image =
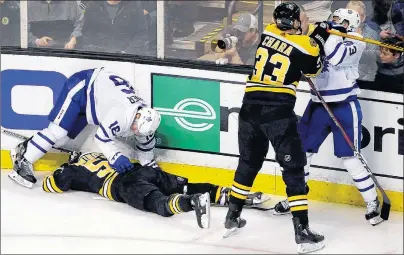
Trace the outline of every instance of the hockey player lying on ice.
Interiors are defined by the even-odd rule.
[[[228,202],[229,188],[222,187],[207,183],[188,183],[188,179],[164,172],[157,165],[151,166],[142,166],[137,163],[133,164],[134,170],[121,174],[117,172],[109,165],[108,161],[102,153],[86,153],[75,159],[71,160],[69,164],[65,163],[51,175],[45,177],[43,183],[43,188],[46,192],[61,193],[70,190],[84,191],[88,192],[97,193],[111,200],[119,202],[124,202],[137,209],[152,212],[162,216],[167,217],[184,212],[195,211],[199,227],[204,228],[209,228],[210,222],[210,206],[211,200],[215,205],[227,206]],[[249,195],[246,201],[246,207],[253,204],[259,196],[260,192]]]

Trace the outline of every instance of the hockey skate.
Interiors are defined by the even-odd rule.
[[[311,230],[308,225],[304,226],[301,224],[299,218],[295,217],[293,217],[293,221],[295,232],[295,240],[298,246],[297,247],[297,251],[299,254],[304,253],[308,253],[316,251],[322,249],[325,245],[323,241],[324,241],[324,236]]]
[[[273,211],[273,215],[284,215],[292,213],[290,211],[290,209],[289,204],[287,199],[281,201],[276,204]]]
[[[31,138],[19,144],[15,148],[11,150],[11,156],[13,163],[13,170],[8,176],[17,183],[23,186],[28,188],[32,188],[35,183],[37,181],[34,175],[33,167],[32,163],[26,160],[23,156],[26,150],[28,142]]]
[[[271,199],[270,198],[270,197],[266,195],[261,192],[257,192],[253,193],[250,193],[247,197],[245,201],[245,208],[259,208],[263,205],[262,204]],[[231,188],[223,188],[220,194],[218,199],[214,205],[217,206],[222,207],[226,207],[229,205],[229,201]]]
[[[380,216],[381,209],[380,207],[380,203],[377,197],[376,200],[372,201],[373,202],[366,203],[367,207],[367,212],[365,216],[366,220],[368,220],[371,225],[375,226],[383,222],[383,220]]]
[[[226,238],[236,233],[238,229],[244,227],[246,224],[246,220],[241,218],[240,215],[241,213],[233,204],[229,204],[229,208],[228,212],[226,216],[225,225],[226,231],[223,237]]]
[[[210,226],[210,194],[207,192],[203,194],[196,194],[191,196],[191,204],[195,211],[197,219],[198,224],[200,228],[209,228]]]

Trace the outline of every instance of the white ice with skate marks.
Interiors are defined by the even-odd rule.
[[[224,232],[223,224],[227,209],[212,207],[211,212],[212,221],[210,229],[203,230],[198,227],[193,211],[167,218],[137,210],[125,204],[92,199],[96,194],[80,192],[70,192],[62,194],[51,194],[43,192],[41,186],[44,173],[37,173],[38,182],[33,189],[27,189],[16,184],[7,177],[8,171],[1,171],[1,253],[39,253],[43,254],[58,253],[163,253],[167,254],[182,253],[263,254],[286,254],[297,253],[290,216],[273,216],[272,212],[268,212],[245,209],[241,215],[247,219],[247,225],[235,235],[225,239],[221,238]],[[390,220],[375,227],[369,225],[364,218],[365,208],[310,201],[311,228],[325,235],[325,249],[315,252],[320,254],[341,253],[378,253],[403,254],[403,213],[391,212]],[[272,197],[271,203],[279,202],[280,197]]]

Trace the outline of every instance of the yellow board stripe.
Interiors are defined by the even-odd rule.
[[[49,194],[50,192],[50,191],[48,187],[47,186],[47,178],[50,176],[46,176],[43,181],[43,187],[44,191],[48,192]]]
[[[257,91],[268,92],[285,93],[290,94],[294,96],[296,96],[296,92],[290,89],[282,88],[274,88],[252,87],[246,87],[245,92],[255,92]]]
[[[49,176],[48,177],[50,181],[51,185],[51,186],[53,189],[54,190],[58,193],[62,193],[63,191],[57,187],[56,183],[55,182],[54,177],[55,176],[51,175]]]
[[[298,200],[307,200],[307,195],[299,195],[295,196],[292,196],[288,197],[288,201],[290,202]]]
[[[237,187],[238,188],[246,191],[250,191],[252,187],[250,187],[240,184],[236,182],[233,182],[233,186]]]
[[[118,173],[116,172],[110,179],[107,189],[107,194],[109,199],[112,200],[113,200],[111,188],[113,182],[116,177],[117,177]]]
[[[234,169],[226,169],[217,167],[199,166],[187,164],[170,163],[166,162],[159,162],[162,169],[169,173],[182,176],[188,178],[189,182],[208,182],[223,186],[231,187],[234,177]],[[360,193],[354,185],[342,184],[341,183],[329,182],[312,179],[307,182],[311,188],[308,198],[312,200],[353,205],[365,208],[366,206]],[[286,196],[285,192],[286,188],[282,176],[263,173],[259,173],[256,177],[252,191],[261,191],[267,194]],[[56,153],[50,152],[45,155],[34,164],[35,171],[54,171],[62,164],[68,161],[68,155],[63,153]],[[403,203],[404,199],[404,195],[403,191],[399,191],[385,190],[391,201],[391,207],[392,211],[404,212],[404,208]],[[4,172],[13,168],[13,163],[11,159],[9,150],[1,150],[1,156],[0,165]],[[134,159],[130,162],[136,162]]]
[[[239,199],[245,200],[247,197],[246,195],[242,195],[237,193],[233,191],[231,191],[230,195],[235,197]]]
[[[292,212],[297,211],[308,210],[308,206],[306,205],[301,205],[303,206],[299,206],[291,207],[290,209]]]

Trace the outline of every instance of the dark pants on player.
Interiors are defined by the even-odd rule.
[[[190,184],[186,178],[167,173],[158,168],[146,167],[142,167],[125,175],[121,180],[119,186],[119,194],[125,202],[137,209],[148,211],[167,217],[173,215],[168,209],[166,205],[171,194],[182,194],[186,191],[188,195],[200,193],[210,192],[212,198],[216,194],[217,186],[205,183],[197,184]]]
[[[268,151],[270,141],[276,153],[276,159],[283,169],[283,179],[287,187],[286,192],[290,202],[299,200],[296,204],[296,210],[291,209],[293,214],[301,219],[303,224],[307,219],[307,204],[304,174],[304,167],[306,163],[306,158],[297,129],[297,118],[292,107],[280,106],[268,106],[247,104],[243,104],[239,116],[239,129],[238,136],[240,157],[232,188],[230,203],[237,205],[241,211],[247,193],[251,188],[256,177],[262,166]]]

